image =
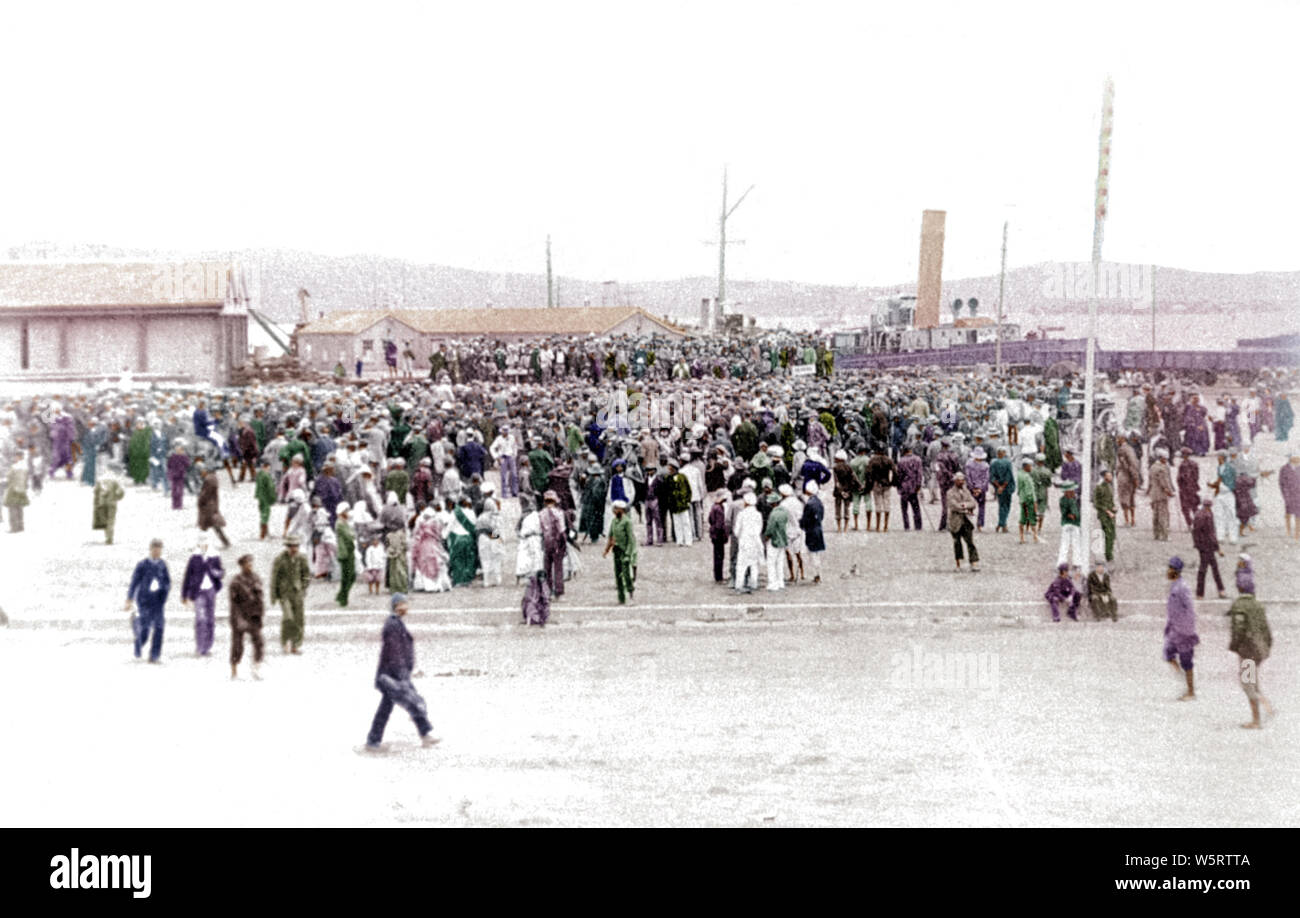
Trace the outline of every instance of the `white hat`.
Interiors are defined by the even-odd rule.
[[[794,494],[794,491],[791,485],[787,484],[781,484],[778,489],[779,493],[783,496],[790,496]]]
[[[752,491],[746,491],[743,498],[745,504],[748,506],[757,505],[757,495]]]
[[[805,484],[804,489],[806,493],[811,494],[817,493],[819,489],[816,480],[809,479]]]
[[[839,460],[847,460],[848,456],[846,451],[842,449],[836,451],[834,459]]]
[[[350,512],[351,506],[347,501],[341,501],[336,508],[336,515],[341,515]]]
[[[612,502],[612,507],[616,509],[626,509],[629,503],[625,500],[616,500]]]
[[[781,447],[777,445],[770,445],[766,451],[768,455],[778,457],[783,456],[783,451]]]

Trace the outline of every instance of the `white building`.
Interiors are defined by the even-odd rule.
[[[151,263],[102,261],[82,263],[18,262],[0,263],[0,378],[15,380],[100,380],[117,378],[127,371],[138,381],[170,381],[225,385],[232,369],[243,365],[248,350],[247,307],[252,304],[247,279],[239,267],[230,263]]]

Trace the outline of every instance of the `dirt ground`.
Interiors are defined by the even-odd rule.
[[[176,513],[159,493],[128,486],[113,547],[90,529],[90,491],[76,482],[55,481],[27,509],[27,533],[1,536],[10,573],[0,601],[11,623],[0,632],[1,723],[8,738],[0,809],[9,825],[1156,825],[1293,825],[1300,814],[1296,726],[1297,543],[1284,538],[1276,478],[1260,483],[1261,531],[1247,537],[1276,642],[1260,681],[1279,713],[1258,732],[1238,728],[1249,712],[1227,647],[1226,601],[1199,601],[1198,700],[1178,703],[1182,682],[1161,660],[1166,558],[1194,558],[1187,532],[1153,543],[1147,507],[1140,505],[1138,529],[1121,530],[1114,584],[1121,601],[1121,622],[1051,624],[1041,596],[1054,571],[1058,528],[1054,511],[1039,545],[1017,545],[1015,536],[978,535],[983,571],[955,574],[947,534],[890,532],[836,536],[830,502],[824,583],[740,597],[712,583],[708,546],[643,548],[635,604],[615,605],[609,560],[585,547],[582,571],[546,629],[519,627],[517,586],[415,595],[410,622],[439,748],[420,749],[408,716],[395,710],[382,756],[357,754],[379,697],[372,683],[386,601],[357,591],[347,613],[332,604],[335,585],[312,585],[304,655],[282,657],[272,616],[264,681],[229,680],[227,626],[219,620],[213,657],[195,658],[191,614],[179,607],[179,579],[195,538],[193,497]],[[134,663],[123,600],[130,571],[155,533],[163,538],[174,581],[162,667]],[[235,546],[223,553],[228,565],[248,550],[265,578],[278,545],[258,542],[251,485],[223,481],[221,502]],[[1283,447],[1266,438],[1259,443],[1263,468],[1279,466]],[[1230,592],[1234,548],[1223,561]]]

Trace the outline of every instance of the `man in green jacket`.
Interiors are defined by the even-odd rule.
[[[1027,457],[1021,460],[1021,469],[1016,476],[1016,490],[1020,499],[1019,530],[1021,544],[1025,543],[1025,535],[1027,531],[1033,536],[1035,542],[1039,542],[1036,528],[1037,522],[1036,510],[1037,490],[1031,471],[1033,467],[1033,460]]]
[[[1099,523],[1104,535],[1104,553],[1106,562],[1114,562],[1114,547],[1116,534],[1115,521],[1116,515],[1112,474],[1107,468],[1102,474],[1102,479],[1093,490],[1093,505],[1097,512]]]
[[[124,492],[120,484],[112,473],[105,473],[95,485],[93,496],[93,528],[105,530],[106,544],[113,544],[117,504],[124,496]]]
[[[632,558],[635,550],[636,540],[632,525],[626,514],[627,502],[623,500],[615,500],[612,505],[614,514],[607,543],[602,557],[607,556],[612,549],[614,553],[614,572],[619,604],[623,604],[634,592],[634,584],[632,578]]]
[[[1053,473],[1047,464],[1045,453],[1039,453],[1035,455],[1036,462],[1031,473],[1035,485],[1036,505],[1036,531],[1040,535],[1049,509],[1048,504],[1053,477]]]
[[[260,525],[259,538],[263,540],[268,536],[269,515],[277,499],[275,483],[270,471],[270,462],[264,458],[259,465],[259,470],[255,480],[255,490],[254,495],[258,504]]]
[[[337,604],[344,607],[348,605],[349,595],[356,578],[356,562],[355,535],[350,522],[350,505],[346,502],[341,502],[337,505],[335,531],[337,546],[336,558],[340,566],[341,578],[340,588],[336,598]]]
[[[667,510],[670,516],[674,539],[676,544],[689,547],[693,542],[694,529],[690,513],[691,507],[691,491],[689,481],[679,470],[680,464],[678,460],[670,459],[667,464],[669,471],[668,475],[669,481],[668,503]]]
[[[541,494],[550,489],[549,477],[554,464],[552,456],[540,447],[535,441],[533,447],[528,454],[530,473],[529,478],[533,491],[537,494]]]
[[[300,539],[292,534],[284,539],[285,549],[274,561],[271,575],[270,602],[280,602],[282,610],[281,641],[284,652],[298,654],[304,637],[304,603],[306,591],[311,579],[310,567],[305,556],[299,552]]]
[[[395,458],[390,461],[391,470],[385,477],[383,483],[385,494],[391,492],[396,494],[399,505],[405,506],[406,496],[410,486],[410,479],[405,467],[405,459]]]
[[[1253,719],[1241,727],[1255,730],[1261,726],[1260,713],[1261,701],[1269,716],[1273,715],[1272,705],[1259,689],[1259,668],[1270,652],[1272,641],[1264,607],[1255,599],[1253,573],[1250,557],[1242,554],[1237,571],[1237,586],[1240,594],[1229,609],[1231,632],[1229,650],[1239,655],[1239,680],[1248,699]]]

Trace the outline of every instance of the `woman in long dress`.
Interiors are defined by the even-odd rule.
[[[338,550],[336,533],[330,523],[328,511],[320,504],[320,498],[313,498],[313,506],[312,516],[314,549],[313,576],[320,579],[329,579],[332,575],[334,565]]]
[[[458,507],[452,511],[453,521],[448,536],[451,581],[454,586],[461,586],[472,582],[475,576],[478,563],[476,541],[476,528],[475,519],[470,500],[467,496],[463,496]]]
[[[502,565],[504,557],[504,548],[501,536],[501,519],[500,504],[495,495],[495,486],[489,482],[483,485],[483,507],[476,520],[476,527],[479,559],[483,572],[483,583],[485,587],[500,586],[502,581]]]
[[[410,587],[407,532],[404,527],[388,533],[386,538],[387,552],[387,583],[390,593],[407,593]]]
[[[544,554],[539,512],[536,504],[525,504],[521,495],[521,507],[524,511],[519,525],[516,560],[516,575],[517,583],[522,578],[532,578],[544,571]]]
[[[449,590],[451,586],[448,570],[449,555],[443,540],[443,531],[433,507],[426,507],[417,518],[412,553],[411,588],[416,591],[439,592]]]
[[[545,580],[542,529],[537,505],[526,503],[521,496],[521,508],[524,512],[519,525],[516,564],[516,578],[527,578],[527,584],[522,601],[522,616],[524,624],[543,626],[549,618],[549,593]]]

